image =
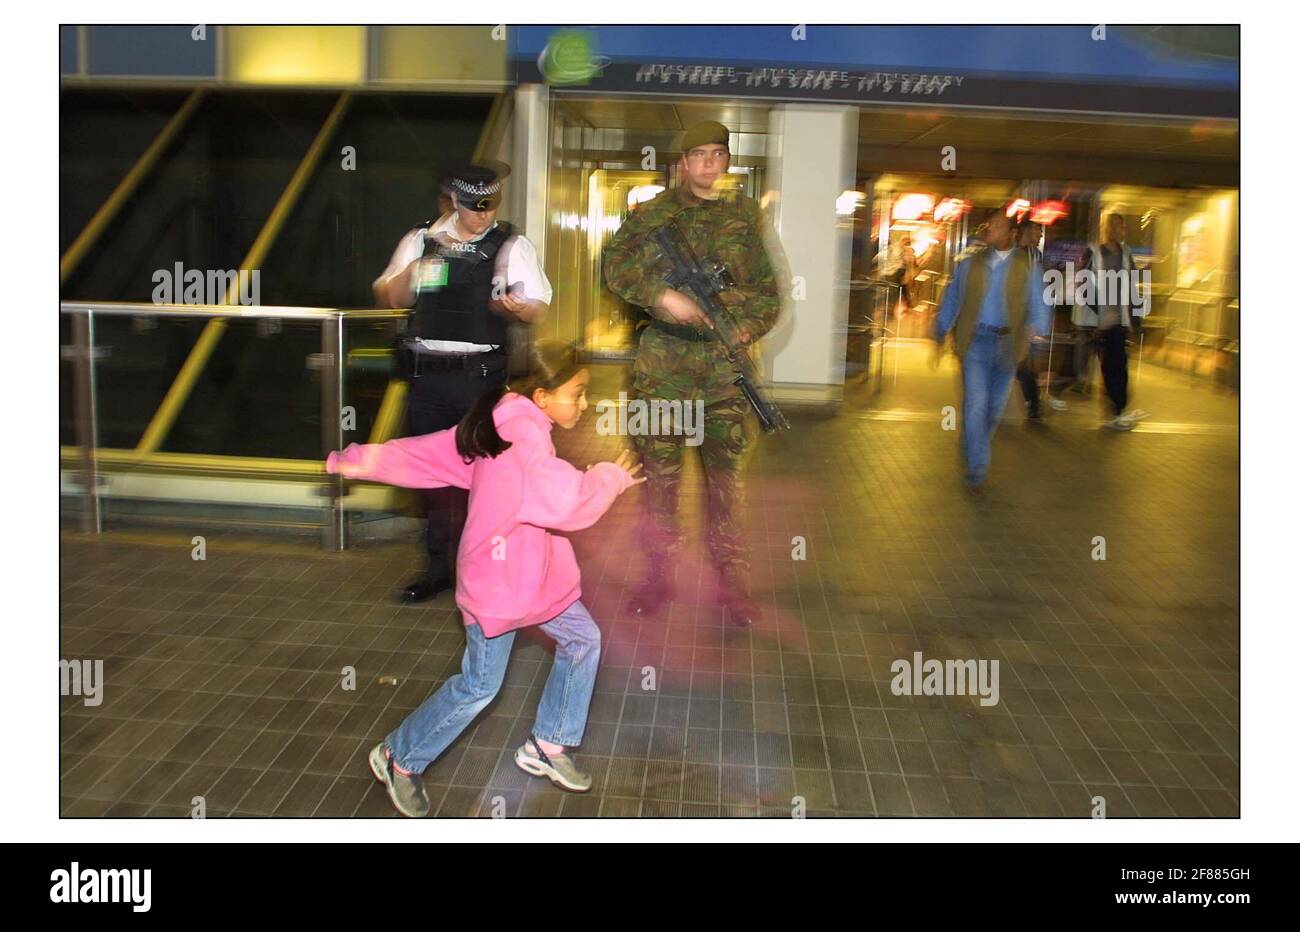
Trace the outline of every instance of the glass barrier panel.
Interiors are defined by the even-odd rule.
[[[321,418],[322,400],[322,321],[273,318],[252,319],[217,319],[203,325],[220,328],[220,336],[160,448],[165,452],[319,460],[322,452]]]

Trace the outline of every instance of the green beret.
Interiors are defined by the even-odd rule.
[[[683,134],[681,149],[684,154],[692,149],[704,145],[719,144],[729,148],[729,132],[726,126],[716,121],[701,121],[690,126]]]

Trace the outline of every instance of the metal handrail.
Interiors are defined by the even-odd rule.
[[[90,313],[114,315],[141,316],[169,315],[179,317],[226,317],[256,319],[269,318],[311,320],[325,320],[341,317],[349,319],[382,319],[407,316],[410,312],[408,308],[386,309],[369,309],[325,308],[261,305],[157,304],[141,302],[105,302],[61,301],[60,312],[79,314]]]
[[[76,480],[83,491],[83,529],[94,533],[102,529],[102,507],[99,490],[101,466],[114,472],[144,470],[172,473],[307,480],[325,479],[330,544],[338,550],[347,547],[347,529],[339,477],[325,475],[321,460],[296,460],[204,454],[170,454],[140,445],[130,451],[99,448],[96,406],[96,361],[106,350],[95,343],[95,322],[106,317],[159,317],[206,320],[204,331],[232,320],[297,320],[321,328],[321,352],[309,358],[308,365],[321,371],[322,455],[345,444],[339,418],[344,406],[344,383],[347,355],[344,330],[348,321],[385,321],[405,318],[408,308],[361,309],[225,304],[158,304],[139,302],[60,301],[60,313],[71,317],[74,343],[63,351],[64,358],[75,364],[77,446],[61,449],[61,461],[69,468],[80,466]],[[380,414],[386,425],[394,420],[403,395],[400,391],[387,393]]]

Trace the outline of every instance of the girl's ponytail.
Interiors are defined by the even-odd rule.
[[[514,391],[531,400],[533,392],[539,389],[554,391],[574,377],[584,366],[577,344],[558,341],[540,341],[529,347],[526,374],[516,378],[508,385],[503,385],[484,393],[457,426],[455,435],[457,450],[467,464],[480,457],[496,457],[512,445],[499,436],[494,419],[494,409],[507,391]]]
[[[508,386],[503,383],[494,389],[489,390],[482,395],[457,425],[456,432],[456,447],[466,464],[483,456],[495,457],[509,448],[510,444],[498,435],[493,416],[494,408],[508,390]]]

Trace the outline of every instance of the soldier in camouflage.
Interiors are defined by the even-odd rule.
[[[705,122],[690,127],[683,136],[679,185],[638,206],[610,241],[603,254],[604,275],[612,292],[645,310],[651,321],[641,332],[634,368],[634,395],[651,403],[680,401],[683,408],[701,399],[705,406],[701,459],[707,486],[708,548],[720,576],[722,597],[730,623],[748,627],[762,615],[748,592],[749,559],[743,531],[742,467],[756,431],[756,418],[734,381],[735,373],[712,335],[707,315],[690,296],[667,286],[657,245],[646,235],[666,223],[676,223],[702,263],[713,259],[725,265],[737,284],[719,297],[735,317],[746,343],[763,337],[776,323],[781,304],[774,265],[764,243],[765,221],[755,200],[716,188],[729,166],[729,131],[721,123]],[[660,420],[658,434],[633,437],[649,480],[645,486],[642,538],[649,560],[646,578],[628,606],[637,614],[654,615],[673,595],[673,564],[682,542],[677,510],[686,436]]]

